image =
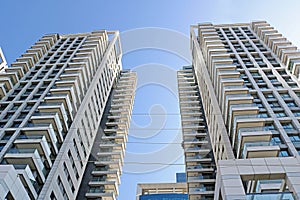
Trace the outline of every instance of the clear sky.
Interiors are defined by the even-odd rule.
[[[241,22],[249,22],[253,20],[266,20],[288,38],[295,46],[300,46],[300,29],[298,23],[300,16],[300,2],[296,0],[212,0],[188,0],[184,1],[176,0],[128,1],[80,0],[56,0],[46,1],[30,0],[26,1],[9,0],[1,2],[0,20],[1,18],[0,44],[9,64],[12,62],[45,33],[58,33],[62,34],[69,33],[88,32],[99,29],[120,30],[124,50],[123,63],[124,68],[131,68],[138,72],[138,87],[136,95],[129,140],[120,190],[119,200],[135,200],[136,182],[160,182],[175,181],[175,172],[184,171],[181,144],[180,123],[176,85],[176,70],[190,63],[188,53],[189,25],[201,22],[226,23]]]

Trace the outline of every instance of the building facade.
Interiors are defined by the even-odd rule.
[[[214,189],[214,195],[210,197],[201,194],[196,199],[300,199],[300,160],[299,156],[300,150],[299,118],[300,113],[299,63],[300,51],[265,21],[258,21],[249,23],[237,24],[223,24],[217,25],[206,23],[191,26],[191,48],[193,60],[193,66],[178,72],[178,79],[181,109],[184,145],[190,140],[187,136],[186,126],[198,124],[194,117],[187,122],[185,109],[195,108],[195,112],[204,111],[209,138],[213,152],[213,156],[217,166]],[[186,161],[189,159],[189,149],[184,146]],[[197,154],[210,148],[205,146],[197,150]],[[187,176],[189,184],[189,162],[186,163]],[[202,100],[197,103],[197,99],[197,88]],[[189,98],[188,102],[182,97]],[[195,133],[202,133],[202,131],[196,131]]]
[[[199,92],[199,88],[197,83],[191,66],[187,66],[177,72],[178,87],[180,108],[182,127],[183,143],[186,171],[186,176],[189,199],[194,200],[208,198],[213,198],[215,187],[215,173],[216,169],[209,136],[205,117],[202,105],[202,101]]]
[[[140,183],[137,185],[137,189],[136,200],[188,200],[188,196],[187,185],[185,181],[184,182],[185,173],[176,173],[176,183]]]
[[[119,32],[102,30],[89,33],[64,35],[55,34],[45,35],[33,45],[19,58],[0,74],[0,137],[0,163],[0,196],[4,199],[76,199],[79,191],[84,191],[83,196],[88,199],[101,199],[114,200],[118,194],[117,189],[123,158],[128,124],[130,120],[136,81],[136,74],[129,71],[122,71]]]
[[[5,68],[7,68],[7,63],[2,50],[0,47],[0,72],[4,71]]]

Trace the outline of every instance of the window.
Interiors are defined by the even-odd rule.
[[[296,104],[293,102],[286,102],[287,106],[290,107],[296,107]]]
[[[279,156],[280,157],[288,157],[289,155],[287,151],[285,149],[284,151],[280,151]]]
[[[30,110],[33,106],[35,104],[27,104],[27,107],[26,105],[25,110]]]
[[[93,186],[91,186],[88,191],[90,193],[103,193],[104,191],[104,187],[102,186],[97,186],[99,187]]]
[[[0,104],[0,111],[2,111],[6,108],[8,104]]]
[[[264,80],[261,78],[257,78],[255,79],[256,83],[264,83]]]
[[[280,137],[276,136],[271,138],[273,139],[271,141],[275,144],[281,144],[281,140]]]
[[[15,121],[12,125],[12,127],[16,128],[20,126],[21,122],[19,122]]]
[[[71,179],[71,177],[69,173],[68,169],[65,163],[63,163],[64,172],[66,176],[71,189],[74,194],[75,189],[73,183]]]
[[[269,80],[271,83],[275,83],[278,82],[277,78],[269,78]]]
[[[265,94],[265,96],[267,99],[271,99],[275,98],[273,94],[272,93],[269,93]]]
[[[290,140],[293,142],[300,142],[300,137],[297,135],[293,136],[289,136]]]
[[[68,196],[67,195],[66,191],[62,182],[60,176],[58,176],[57,181],[58,187],[59,187],[62,194],[65,200],[69,200]]]
[[[6,122],[0,122],[0,128],[3,128],[5,126]]]
[[[18,117],[18,119],[22,119],[26,118],[26,117],[28,113],[26,112],[21,112],[21,113]]]
[[[268,116],[269,115],[265,112],[261,112],[263,113],[259,113],[258,116],[260,118],[267,118]]]
[[[287,93],[281,93],[280,96],[284,99],[291,98],[289,94]]]
[[[11,111],[16,111],[20,106],[20,104],[14,104],[12,108],[11,107]]]
[[[275,128],[273,124],[274,123],[269,123],[265,124],[265,129],[268,130],[275,130]]]
[[[70,149],[68,152],[68,156],[70,161],[75,174],[77,180],[79,177],[78,170],[77,169],[72,155]]]
[[[284,122],[286,123],[281,123],[282,127],[285,129],[294,129],[292,124],[289,122]]]
[[[9,140],[12,136],[14,133],[13,131],[5,131],[5,133],[3,137],[2,136],[2,140]]]
[[[287,75],[286,71],[284,69],[282,70],[278,70],[278,73],[281,75]]]
[[[76,142],[74,138],[73,140],[73,144],[76,154],[77,158],[80,163],[81,167],[83,167],[83,162],[80,156],[80,155]]]
[[[53,191],[52,190],[50,197],[51,200],[57,200],[57,199]]]
[[[295,111],[297,112],[293,112],[294,116],[299,117],[300,115],[300,111]]]
[[[286,117],[286,114],[283,112],[275,112],[276,117]]]
[[[0,151],[3,149],[6,144],[7,143],[0,143]]]
[[[15,113],[7,113],[4,118],[6,120],[10,119],[13,115]]]
[[[269,104],[271,108],[280,108],[280,106],[278,102],[273,102]]]

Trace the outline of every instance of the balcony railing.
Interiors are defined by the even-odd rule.
[[[281,200],[292,200],[296,199],[294,198],[292,193],[288,192],[283,192],[285,193],[278,192],[280,193],[259,193],[247,194],[247,200],[274,200],[272,199]]]
[[[266,146],[278,146],[278,144],[276,142],[272,141],[259,141],[255,142],[246,142],[244,145],[242,154],[242,158],[245,158],[247,149],[247,147],[251,147]]]

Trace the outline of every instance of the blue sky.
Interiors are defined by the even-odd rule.
[[[185,56],[189,51],[186,41],[189,37],[189,25],[201,22],[226,23],[241,22],[249,22],[253,20],[266,20],[288,38],[295,46],[300,46],[300,29],[297,23],[300,18],[300,2],[296,0],[281,1],[277,0],[270,1],[254,0],[213,0],[209,1],[201,0],[171,1],[163,0],[141,1],[65,0],[59,0],[44,1],[32,0],[24,1],[10,0],[1,2],[0,20],[1,18],[0,44],[9,64],[12,62],[45,33],[69,33],[88,32],[99,29],[120,30],[121,36],[128,36],[128,30],[132,39],[123,41],[124,50],[123,63],[124,68],[131,68],[137,70],[139,77],[138,86],[133,113],[133,120],[129,139],[128,148],[120,192],[119,200],[130,200],[135,198],[136,182],[158,182],[175,181],[175,172],[184,170],[182,154],[180,144],[180,134],[179,111],[176,94],[176,70],[189,63]],[[139,30],[154,31],[153,34],[139,34]],[[165,31],[170,32],[172,36],[169,41],[165,39]],[[172,165],[157,165],[152,163],[158,161]],[[135,43],[139,49],[134,49],[128,43]],[[144,164],[132,164],[132,162],[143,162]],[[149,42],[157,45],[149,47]]]

